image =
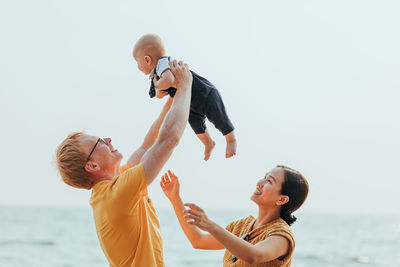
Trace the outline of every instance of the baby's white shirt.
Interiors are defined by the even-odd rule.
[[[169,60],[168,57],[163,57],[158,60],[156,68],[155,68],[157,76],[160,77],[161,77],[161,74],[166,70],[170,68],[169,64]]]

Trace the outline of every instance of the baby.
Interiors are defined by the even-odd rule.
[[[193,78],[189,123],[201,142],[205,145],[204,160],[208,160],[215,145],[209,134],[205,124],[206,116],[225,137],[226,141],[226,150],[225,155],[228,159],[236,154],[236,141],[234,131],[234,127],[227,115],[225,109],[222,99],[216,87],[204,78],[191,71]],[[166,51],[163,43],[160,37],[154,34],[146,34],[137,41],[134,47],[133,56],[138,65],[138,69],[148,76],[150,73],[150,79],[152,80],[149,95],[152,97],[164,98],[167,94],[173,97],[176,91],[175,78],[169,68],[169,57],[166,56]]]

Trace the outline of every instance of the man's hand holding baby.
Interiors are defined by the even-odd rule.
[[[173,60],[169,62],[170,70],[168,70],[171,74],[174,79],[173,81],[173,85],[172,86],[176,88],[185,88],[185,90],[191,90],[193,79],[193,77],[189,69],[188,65],[183,63],[182,61]]]

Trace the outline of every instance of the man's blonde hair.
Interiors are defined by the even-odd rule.
[[[61,176],[63,181],[67,184],[73,187],[85,189],[91,189],[93,185],[89,175],[84,169],[86,162],[84,153],[80,150],[79,137],[85,134],[82,132],[76,132],[67,136],[64,140],[58,147],[56,151],[56,162],[58,170]]]
[[[154,34],[146,34],[141,37],[136,43],[134,47],[134,52],[141,54],[143,56],[147,55],[148,56],[152,57],[153,60],[157,60],[162,57],[165,56],[166,52],[165,47],[163,43],[161,38],[158,35]]]

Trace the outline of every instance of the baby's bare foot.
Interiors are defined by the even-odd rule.
[[[229,158],[235,155],[236,155],[236,149],[237,145],[236,141],[230,141],[232,142],[227,142],[226,149],[226,158]]]
[[[215,146],[215,142],[213,141],[212,141],[206,145],[205,144],[204,159],[206,162],[210,157],[211,153]]]

